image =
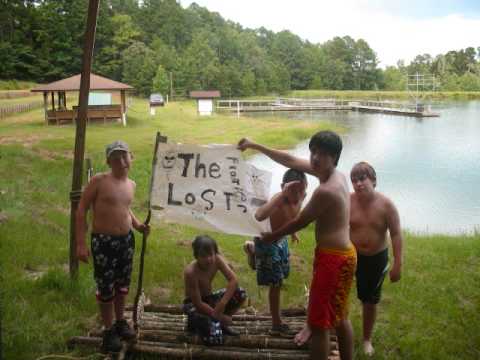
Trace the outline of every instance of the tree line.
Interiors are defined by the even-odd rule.
[[[381,69],[377,55],[364,39],[355,40],[349,36],[337,37],[320,44],[310,43],[289,31],[273,32],[264,28],[248,29],[194,3],[185,9],[175,0],[101,0],[98,18],[93,68],[97,74],[132,85],[141,96],[154,92],[169,93],[171,84],[176,95],[182,95],[192,90],[207,89],[219,89],[224,97],[230,97],[284,93],[290,90],[317,89],[346,90],[406,90],[406,75],[417,73],[435,75],[436,89],[448,91],[480,91],[480,48],[468,48],[439,55],[434,58],[428,54],[419,55],[407,65],[401,60],[397,65]],[[13,79],[43,82],[58,80],[80,72],[88,0],[0,0],[0,79]]]

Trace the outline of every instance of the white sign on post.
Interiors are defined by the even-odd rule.
[[[153,177],[150,204],[154,217],[163,221],[184,224],[202,229],[211,230],[232,234],[252,236],[257,236],[262,232],[270,231],[269,221],[258,222],[254,217],[255,210],[268,200],[271,178],[271,172],[260,170],[244,161],[239,150],[234,145],[211,145],[205,146],[158,143],[158,147],[153,172]]]

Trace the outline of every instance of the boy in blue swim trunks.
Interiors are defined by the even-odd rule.
[[[288,243],[287,236],[283,236],[272,243],[267,243],[257,238],[252,241],[247,241],[244,245],[244,249],[248,256],[248,262],[251,267],[257,271],[257,281],[258,285],[269,286],[269,306],[272,319],[271,335],[279,335],[288,331],[288,326],[281,321],[280,310],[280,290],[284,279],[288,277],[290,268]],[[272,231],[280,227],[284,224],[295,218],[300,211],[302,203],[306,195],[307,180],[304,172],[292,169],[288,169],[284,174],[281,186],[282,191],[276,194],[265,204],[257,209],[255,216],[258,221],[262,221],[269,218]],[[298,238],[295,233],[292,236],[292,241],[298,242]]]
[[[94,269],[94,275],[97,286],[96,296],[105,330],[103,334],[102,350],[108,352],[119,352],[122,347],[120,339],[126,340],[135,338],[136,334],[129,326],[124,317],[125,300],[128,293],[130,283],[135,242],[132,229],[147,234],[151,228],[137,220],[130,208],[134,195],[136,183],[128,178],[128,173],[132,162],[132,158],[127,144],[122,141],[116,141],[106,147],[107,164],[112,169],[108,172],[95,175],[90,181],[83,192],[76,215],[76,254],[79,260],[87,263],[90,253],[86,243],[87,224],[86,219],[87,212],[91,209],[93,213],[92,222],[91,247]]]

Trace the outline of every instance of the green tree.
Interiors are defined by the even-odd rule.
[[[169,93],[170,86],[170,82],[168,73],[166,72],[162,65],[159,65],[156,72],[154,79],[153,77],[152,86],[152,91],[154,92],[158,92],[165,95]]]
[[[399,69],[393,66],[388,66],[384,71],[384,89],[391,91],[402,91],[406,90],[406,74]]]
[[[109,27],[106,31],[107,37],[104,42],[99,48],[98,53],[95,57],[94,70],[100,74],[117,80],[121,80],[122,70],[122,52],[140,38],[140,30],[133,22],[132,18],[128,15],[124,14],[116,14],[111,18]]]
[[[122,77],[123,81],[133,86],[139,95],[146,96],[150,94],[152,85],[152,80],[156,73],[158,67],[155,63],[155,56],[152,50],[147,47],[143,42],[135,42],[127,48],[122,54],[122,64],[123,62]]]

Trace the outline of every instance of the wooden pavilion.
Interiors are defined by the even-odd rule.
[[[46,124],[57,124],[74,122],[78,115],[77,106],[73,106],[72,109],[67,109],[66,98],[66,92],[79,92],[81,75],[79,74],[74,76],[47,84],[38,86],[30,91],[35,92],[42,92],[44,101],[45,119]],[[109,92],[120,92],[120,104],[98,105],[89,105],[87,113],[87,121],[99,120],[104,122],[112,120],[120,121],[126,126],[126,104],[125,95],[126,91],[133,91],[133,87],[127,84],[122,83],[91,73],[90,76],[90,91]],[[55,103],[55,93],[57,93],[57,106]],[[49,92],[50,94],[50,102],[51,108],[49,111]]]

